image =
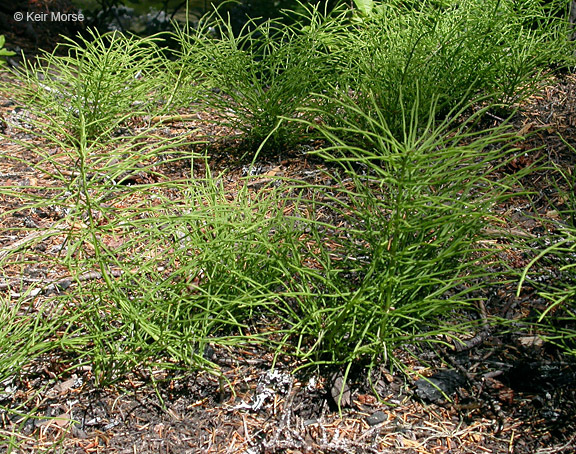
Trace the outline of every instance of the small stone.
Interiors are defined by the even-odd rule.
[[[346,382],[343,373],[340,371],[336,371],[338,372],[333,373],[331,377],[330,395],[336,405],[343,407],[347,407],[351,406],[352,401],[351,392],[350,388]]]
[[[366,421],[369,426],[374,426],[384,422],[388,420],[388,415],[385,413],[381,411],[377,411],[372,414],[373,415],[366,417]]]
[[[544,343],[542,339],[543,338],[541,338],[537,336],[525,336],[523,337],[519,337],[518,340],[520,344],[524,347],[542,347]]]
[[[455,393],[457,389],[465,384],[465,378],[460,375],[456,372],[451,370],[441,370],[430,377],[417,380],[415,383],[416,389],[415,391],[417,396],[423,400],[438,404],[445,402],[446,398],[445,396],[450,396]]]

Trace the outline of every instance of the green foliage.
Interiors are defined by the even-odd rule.
[[[22,199],[21,209],[65,205],[66,213],[54,228],[32,242],[66,242],[57,264],[71,271],[78,283],[52,299],[52,306],[75,309],[59,333],[59,342],[49,345],[78,357],[78,362],[91,364],[100,383],[117,380],[135,368],[164,367],[202,369],[218,374],[218,368],[203,356],[207,346],[258,344],[306,359],[305,365],[338,364],[393,359],[393,349],[405,342],[421,342],[468,329],[458,318],[459,311],[468,307],[485,273],[476,258],[491,251],[475,247],[479,234],[500,194],[487,180],[489,164],[501,156],[496,145],[506,137],[500,129],[484,136],[470,134],[465,126],[449,123],[420,129],[416,105],[401,111],[405,119],[405,140],[396,140],[377,110],[361,113],[352,100],[339,106],[371,119],[371,129],[359,129],[355,123],[343,127],[317,126],[332,146],[316,151],[317,155],[342,168],[333,172],[334,187],[279,180],[255,195],[244,184],[231,200],[214,177],[125,186],[117,184],[127,172],[153,172],[153,157],[164,155],[166,159],[190,159],[175,150],[178,145],[170,141],[142,144],[147,134],[129,139],[121,137],[75,150],[77,159],[38,148],[38,170],[66,182],[72,172],[71,181],[61,188],[38,188],[45,196],[41,199],[19,187],[3,189],[4,195]],[[363,135],[370,145],[362,148],[349,145],[344,138],[355,127],[354,135]],[[81,282],[82,272],[99,271],[104,279]],[[322,214],[332,212],[334,221],[322,221]],[[10,264],[18,250],[2,259]],[[309,113],[323,116],[327,113],[316,108]],[[55,256],[46,256],[53,267]],[[311,128],[315,123],[300,121]],[[64,140],[55,143],[64,149]]]
[[[483,264],[477,260],[480,254],[486,257],[493,253],[489,249],[479,250],[477,242],[490,214],[490,208],[500,200],[505,189],[493,185],[488,178],[496,161],[504,153],[498,144],[511,139],[504,129],[494,130],[488,135],[473,134],[473,123],[462,125],[446,121],[436,127],[430,117],[423,128],[419,116],[420,107],[417,103],[403,107],[400,113],[403,127],[401,140],[389,127],[374,98],[371,110],[361,111],[352,97],[339,103],[338,115],[344,118],[363,118],[363,128],[353,119],[340,126],[320,125],[316,127],[333,146],[313,152],[330,162],[341,166],[344,172],[339,185],[346,197],[337,194],[329,200],[346,219],[345,235],[338,236],[342,257],[337,278],[330,282],[330,291],[314,304],[307,300],[305,307],[316,307],[298,325],[297,330],[316,340],[314,348],[302,353],[305,357],[317,355],[329,363],[349,363],[363,359],[373,363],[377,358],[385,358],[399,345],[433,339],[438,334],[458,331],[457,314],[472,301],[478,288],[473,282],[490,283]],[[354,146],[347,140],[350,134],[363,137],[362,146]],[[311,113],[322,117],[335,114],[318,109]]]
[[[330,13],[311,6],[291,15],[296,24],[289,28],[276,20],[261,22],[249,21],[240,32],[235,32],[230,20],[217,12],[205,18],[196,30],[181,30],[176,37],[181,44],[181,58],[178,64],[183,89],[195,82],[195,107],[201,110],[210,108],[220,115],[219,122],[243,133],[243,137],[255,151],[266,139],[267,151],[278,152],[302,140],[305,132],[290,120],[299,108],[317,104],[319,93],[330,93],[335,100],[332,112],[337,111],[340,100],[355,92],[359,108],[366,112],[374,99],[391,130],[400,135],[402,131],[400,99],[411,106],[419,96],[418,118],[426,123],[428,114],[439,120],[454,108],[480,97],[509,105],[530,94],[544,76],[543,72],[551,63],[566,64],[572,59],[567,21],[552,14],[554,10],[544,6],[537,0],[527,0],[520,2],[467,0],[462,2],[426,2],[416,5],[398,1],[380,2],[358,2],[353,13],[338,7]],[[183,105],[189,93],[185,90],[175,98]]]
[[[14,301],[10,301],[4,297],[0,298],[0,350],[2,354],[0,361],[0,380],[3,381],[19,373],[22,366],[28,364],[47,352],[52,351],[58,347],[57,332],[67,323],[73,319],[60,308],[55,308],[46,303],[40,305],[31,313],[27,306],[38,289],[30,289]]]
[[[344,60],[347,64],[339,84],[340,96],[346,97],[351,90],[359,94],[358,103],[364,111],[370,107],[371,100],[362,93],[372,93],[390,128],[400,134],[401,130],[400,99],[410,104],[419,96],[419,117],[426,123],[428,114],[441,117],[459,104],[468,102],[476,97],[489,95],[495,100],[509,104],[531,93],[541,77],[541,73],[550,63],[569,58],[566,22],[560,19],[546,26],[532,30],[524,25],[528,22],[549,18],[549,14],[538,1],[512,2],[497,0],[482,1],[468,0],[442,8],[431,6],[412,9],[406,9],[402,2],[382,2],[372,8],[369,15],[364,14],[347,36],[346,45],[349,52]]]
[[[174,188],[183,196],[177,202],[164,199],[149,205],[145,203],[120,215],[103,228],[96,228],[100,237],[104,230],[118,231],[121,225],[127,234],[121,247],[111,251],[105,244],[95,244],[101,255],[97,261],[108,263],[113,255],[123,255],[125,259],[114,264],[124,271],[122,277],[110,280],[106,285],[98,284],[85,286],[72,297],[80,299],[81,319],[68,348],[95,363],[101,381],[110,381],[137,366],[146,367],[152,357],[170,367],[215,368],[202,356],[207,344],[228,345],[264,342],[272,330],[264,324],[260,333],[254,328],[264,316],[271,321],[278,304],[278,287],[285,279],[277,262],[285,252],[282,242],[286,236],[296,236],[299,232],[287,232],[282,225],[282,212],[275,206],[279,197],[271,193],[270,198],[252,203],[244,189],[232,203],[215,183],[208,178],[204,181],[195,180]]]
[[[21,95],[26,100],[42,108],[41,116],[54,127],[67,130],[76,144],[86,141],[98,141],[101,136],[108,136],[128,118],[160,110],[159,104],[162,80],[159,76],[166,62],[159,51],[157,37],[145,38],[128,37],[117,32],[102,35],[92,31],[90,37],[64,43],[51,54],[46,53],[41,57],[38,65],[25,65],[21,77],[25,82]]]
[[[198,80],[198,75],[203,86],[196,109],[213,109],[220,117],[217,122],[243,132],[245,141],[255,150],[270,135],[267,144],[267,150],[280,150],[300,140],[303,133],[293,122],[279,122],[280,117],[289,117],[295,115],[298,108],[310,102],[312,92],[321,91],[324,85],[333,79],[334,73],[329,63],[331,58],[321,38],[327,33],[322,24],[323,19],[318,9],[310,8],[307,27],[284,27],[279,21],[271,20],[259,24],[251,19],[236,36],[229,19],[216,12],[204,20],[197,30],[177,34],[182,46],[182,71],[192,73],[185,80]]]
[[[374,3],[376,3],[372,0],[354,0],[354,4],[357,9],[360,13],[361,15],[366,16],[368,17],[372,15],[374,8]]]
[[[555,271],[552,282],[545,284],[540,283],[537,277],[540,273],[536,274],[528,282],[539,290],[539,295],[548,302],[548,306],[539,315],[537,322],[537,329],[544,340],[559,347],[571,355],[576,356],[576,228],[566,228],[561,231],[560,235],[551,237],[552,246],[544,250],[544,253],[538,256],[538,261],[545,266],[553,267]],[[521,285],[529,278],[528,274],[537,261],[533,261],[525,271]]]
[[[4,59],[2,57],[12,56],[16,54],[15,53],[11,51],[6,50],[4,47],[5,42],[5,38],[4,35],[0,35],[0,68],[5,63]]]
[[[542,250],[530,263],[523,272],[518,289],[518,295],[526,283],[537,289],[539,295],[547,301],[548,305],[539,315],[536,328],[546,341],[556,345],[571,355],[576,355],[576,195],[576,178],[573,168],[564,169],[554,163],[554,169],[559,180],[549,182],[555,188],[559,200],[563,201],[562,206],[556,206],[562,220],[550,229],[553,233],[538,241],[537,248]],[[565,143],[576,157],[576,150],[570,143]],[[535,245],[530,245],[530,250],[533,251]],[[544,224],[548,223],[546,219],[541,219]],[[553,269],[551,274],[547,269]]]
[[[135,368],[170,367],[220,372],[204,354],[207,345],[243,345],[252,342],[302,358],[304,366],[390,360],[395,347],[407,342],[431,341],[471,329],[463,313],[477,297],[477,290],[491,283],[481,261],[494,252],[478,243],[492,206],[503,199],[507,184],[489,176],[503,159],[502,141],[513,140],[503,128],[478,132],[476,121],[496,99],[509,103],[528,94],[548,63],[562,61],[561,53],[568,50],[563,21],[556,22],[532,0],[437,2],[429,9],[400,2],[362,2],[362,15],[340,9],[329,15],[312,6],[292,15],[296,25],[286,28],[278,21],[250,22],[236,35],[229,19],[216,12],[197,27],[177,31],[181,49],[177,62],[167,62],[158,47],[158,37],[140,39],[115,33],[64,44],[65,55],[45,54],[38,66],[25,66],[21,77],[33,127],[23,130],[53,145],[39,148],[34,140],[25,144],[35,152],[27,164],[52,183],[32,188],[2,186],[0,194],[17,202],[12,212],[60,208],[62,215],[41,235],[35,235],[0,257],[0,264],[9,269],[28,261],[68,270],[77,284],[47,299],[53,311],[30,314],[21,310],[33,295],[24,291],[14,309],[1,312],[6,353],[0,362],[0,378],[43,352],[65,351],[92,365],[100,382],[114,381]],[[181,104],[213,113],[221,123],[240,132],[253,149],[279,153],[313,133],[329,144],[312,154],[329,162],[332,186],[277,179],[258,193],[246,182],[227,198],[221,175],[168,181],[156,167],[183,160],[195,166],[185,139],[158,139],[151,128],[134,129],[128,134],[114,134],[131,118],[165,111]],[[567,239],[552,250],[568,257],[561,271],[573,277],[573,232],[567,228]],[[555,307],[564,306],[573,296],[573,284],[547,296]],[[149,174],[151,183],[126,183],[137,171]],[[60,254],[41,254],[46,242],[62,245]],[[101,279],[82,281],[83,272],[98,272]],[[529,25],[541,19],[546,26],[534,29]]]

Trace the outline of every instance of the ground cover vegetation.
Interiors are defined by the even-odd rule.
[[[2,216],[23,218],[23,224],[7,231],[0,257],[3,283],[0,305],[0,383],[28,373],[45,358],[64,364],[63,375],[89,368],[98,387],[120,381],[136,370],[156,370],[204,371],[219,378],[221,388],[232,387],[210,355],[213,349],[254,346],[294,362],[294,370],[341,371],[343,383],[354,368],[403,370],[396,349],[433,343],[457,349],[487,325],[511,322],[487,318],[481,307],[489,290],[504,282],[538,286],[546,305],[533,319],[515,320],[513,329],[534,332],[573,355],[576,351],[574,176],[572,169],[555,169],[562,177],[555,188],[563,200],[552,232],[534,243],[504,232],[496,208],[518,194],[519,179],[547,164],[537,163],[513,174],[506,172],[520,138],[504,120],[556,70],[574,65],[567,1],[509,0],[402,2],[393,0],[325,8],[302,5],[290,14],[289,28],[280,20],[250,21],[238,32],[223,11],[217,11],[169,36],[180,44],[174,59],[162,47],[163,35],[143,39],[114,32],[64,43],[58,50],[23,65],[10,88],[14,100],[26,107],[27,115],[11,126],[19,133],[5,139],[31,151],[32,160],[2,155],[16,167],[34,168],[38,177],[26,185],[2,186],[0,195],[14,204]],[[288,178],[272,171],[263,181],[256,168],[262,159],[279,160],[289,152],[323,164],[316,180]],[[228,134],[222,140],[193,133],[175,136],[158,134],[164,123],[198,118],[204,113]],[[235,161],[245,164],[245,175],[231,190],[225,171],[212,172],[209,158],[224,142],[235,143]],[[522,270],[512,269],[501,259],[502,243],[494,241],[495,232],[511,248],[523,251],[531,262]],[[21,427],[36,415],[32,397],[25,405],[5,409]],[[537,276],[538,263],[553,262],[559,273],[553,285]],[[14,432],[0,437],[8,451],[17,449],[19,438]],[[346,398],[343,384],[333,393],[338,407]],[[166,168],[184,168],[181,178],[168,178]],[[483,126],[490,115],[504,118],[497,126]],[[44,223],[25,222],[30,213],[40,213]],[[31,270],[43,270],[33,279],[21,279]],[[494,265],[506,270],[495,275]]]

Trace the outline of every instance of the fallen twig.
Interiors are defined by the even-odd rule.
[[[103,278],[103,273],[99,271],[89,271],[77,276],[70,276],[49,281],[43,281],[47,285],[28,291],[30,287],[20,293],[11,293],[11,298],[19,298],[25,295],[26,296],[34,297],[43,294],[48,294],[61,292],[66,290],[74,284]],[[108,274],[112,277],[118,278],[123,274],[123,270],[117,269],[109,269]],[[19,284],[23,281],[16,280],[9,283],[0,284],[0,288],[8,288]]]

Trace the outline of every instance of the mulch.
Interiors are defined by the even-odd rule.
[[[10,441],[19,447],[17,452],[116,453],[409,453],[428,454],[451,453],[570,453],[576,451],[576,363],[553,346],[542,343],[537,336],[516,333],[514,327],[520,318],[534,313],[545,303],[528,284],[517,298],[515,286],[504,281],[485,298],[485,314],[511,320],[509,328],[487,328],[459,349],[407,345],[395,353],[408,368],[403,375],[385,363],[370,370],[359,366],[351,370],[344,385],[342,370],[306,370],[294,373],[300,364],[290,357],[273,358],[272,353],[252,347],[231,349],[212,346],[208,358],[222,369],[223,378],[204,372],[165,369],[136,371],[110,385],[100,386],[89,365],[69,369],[74,360],[63,355],[44,356],[27,365],[24,373],[0,383],[0,446],[8,450]],[[576,75],[561,73],[525,103],[512,122],[519,134],[526,137],[513,152],[516,157],[504,171],[514,173],[542,159],[573,170],[576,156],[565,143],[576,144]],[[275,174],[307,180],[321,177],[324,164],[307,158],[302,149],[257,163],[257,171],[237,158],[234,138],[220,139],[229,133],[210,122],[210,112],[191,120],[158,125],[159,135],[212,137],[210,165],[215,173],[226,171],[226,188],[231,191],[247,173],[257,173],[263,184]],[[26,120],[27,110],[17,106],[7,93],[0,94],[0,185],[56,185],[25,164],[38,158],[10,139],[31,140],[13,126]],[[545,234],[559,218],[552,204],[562,205],[550,183],[555,171],[547,170],[524,177],[525,187],[543,195],[532,204],[520,193],[497,212],[510,229],[520,230],[533,239]],[[18,210],[18,199],[0,195],[1,251],[12,246],[36,228],[48,226],[60,213]],[[67,276],[65,269],[48,269],[4,269],[4,281],[46,279],[61,283]],[[502,253],[511,268],[522,269],[530,259],[503,244]],[[163,178],[182,178],[190,168],[162,166]],[[6,284],[0,290],[7,302],[16,290]],[[550,223],[544,224],[533,219],[534,209]],[[428,383],[432,382],[445,391],[451,402]],[[22,160],[5,159],[6,153]],[[147,175],[133,175],[136,182]],[[486,121],[500,122],[496,115]],[[335,401],[345,404],[339,410]]]

